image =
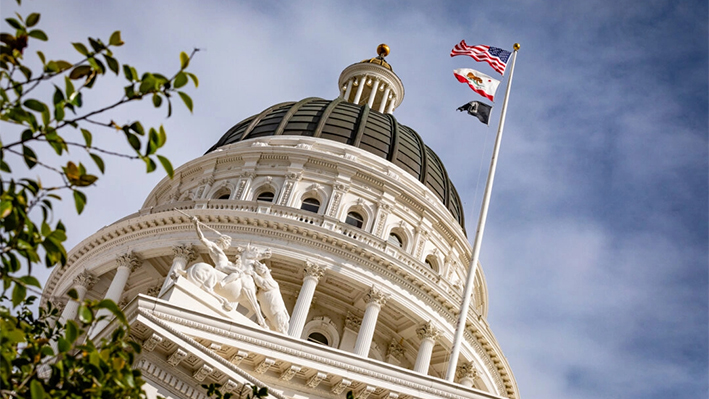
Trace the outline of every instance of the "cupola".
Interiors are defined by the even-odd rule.
[[[385,58],[391,52],[386,44],[380,44],[377,48],[378,56],[349,66],[343,70],[339,78],[340,97],[347,102],[359,105],[366,105],[370,108],[379,112],[390,114],[402,103],[404,95],[404,88],[401,81]]]

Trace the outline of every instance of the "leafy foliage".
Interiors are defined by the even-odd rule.
[[[170,76],[154,72],[139,73],[135,67],[119,61],[114,51],[124,43],[118,30],[106,40],[90,37],[84,42],[71,43],[76,54],[66,59],[50,59],[39,50],[35,54],[42,68],[31,68],[25,60],[34,41],[49,41],[48,35],[38,27],[41,17],[37,12],[24,17],[18,14],[5,20],[12,32],[0,32],[0,122],[15,126],[16,138],[4,130],[0,145],[0,278],[2,282],[1,300],[11,302],[11,309],[0,305],[0,396],[28,398],[142,397],[140,372],[130,368],[141,348],[128,338],[128,323],[113,301],[82,301],[79,306],[79,321],[69,320],[64,324],[58,321],[59,310],[50,303],[35,316],[29,309],[37,297],[27,294],[41,290],[40,282],[32,275],[33,266],[42,262],[47,267],[66,264],[67,254],[63,244],[67,238],[65,226],[53,217],[53,204],[62,199],[60,194],[71,193],[78,214],[82,213],[88,200],[83,188],[96,184],[99,177],[92,169],[105,173],[104,156],[112,156],[144,161],[147,172],[155,171],[159,163],[171,178],[174,171],[168,159],[157,152],[165,145],[167,135],[163,126],[145,128],[139,120],[121,125],[106,117],[106,112],[147,97],[157,109],[165,105],[168,118],[172,113],[172,99],[179,97],[191,113],[193,109],[192,99],[182,90],[191,81],[197,88],[199,79],[187,70],[196,51],[180,54],[177,71]],[[84,103],[83,96],[99,81],[112,75],[125,77],[126,83],[113,102],[94,108]],[[96,342],[83,336],[96,321],[96,311],[107,308],[120,324],[109,338]],[[57,177],[58,185],[45,186],[39,178],[15,178],[10,163],[10,157],[16,157],[30,169],[39,168]],[[93,142],[95,129],[118,131],[124,136],[127,144],[124,152],[96,147]],[[87,152],[94,165],[87,165],[75,159],[66,161],[71,149]],[[41,147],[48,147],[58,157],[45,156],[40,160]],[[69,295],[76,301],[79,296],[72,290]],[[52,93],[43,98],[39,93]]]
[[[231,393],[222,394],[219,389],[223,386],[220,384],[212,383],[210,384],[202,384],[202,388],[204,388],[207,392],[208,397],[213,397],[217,399],[229,399],[235,396]],[[242,390],[250,386],[251,392],[246,395],[247,399],[265,399],[268,395],[268,387],[259,387],[255,385],[246,384],[242,386]],[[241,394],[236,397],[242,397]]]

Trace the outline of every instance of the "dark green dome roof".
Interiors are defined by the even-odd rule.
[[[323,138],[354,146],[386,159],[404,170],[425,185],[438,197],[464,229],[464,219],[463,210],[459,196],[438,156],[427,146],[413,129],[398,123],[391,114],[385,114],[372,110],[368,107],[345,102],[340,98],[330,101],[318,98],[307,98],[298,102],[288,102],[275,105],[238,123],[226,132],[215,145],[206,152],[211,152],[222,146],[254,138],[278,135],[296,135]]]

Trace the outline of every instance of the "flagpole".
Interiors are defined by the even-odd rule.
[[[473,252],[465,287],[452,349],[447,371],[446,380],[453,382],[455,377],[463,336],[465,330],[477,266],[479,259],[480,248],[485,226],[500,146],[505,121],[506,113],[517,53],[520,47],[519,43],[515,43],[513,47],[513,52],[507,88],[502,107],[500,121],[494,146],[492,158],[482,204],[473,248]]]

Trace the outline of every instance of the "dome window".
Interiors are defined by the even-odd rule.
[[[428,255],[425,260],[425,264],[432,270],[438,272],[438,264],[437,259],[432,255]]]
[[[230,194],[228,193],[226,193],[221,195],[216,199],[224,200],[228,200],[230,198]]]
[[[311,198],[305,198],[302,203],[300,209],[315,213],[318,213],[320,206],[320,202],[318,199],[310,197]]]
[[[275,196],[273,192],[269,191],[267,191],[260,193],[257,197],[257,201],[269,202],[273,202]]]
[[[320,344],[327,346],[329,345],[329,341],[327,337],[323,334],[319,332],[314,332],[310,334],[309,334],[307,338],[308,341]]]
[[[347,215],[345,222],[345,223],[361,229],[364,224],[364,220],[363,216],[356,212],[349,212]]]
[[[401,237],[398,234],[394,233],[390,233],[388,240],[387,240],[389,244],[401,248],[403,247],[403,241]]]

